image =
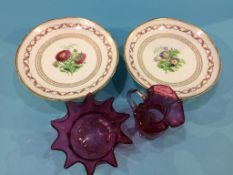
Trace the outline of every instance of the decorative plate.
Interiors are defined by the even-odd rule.
[[[111,78],[115,72],[118,62],[118,51],[116,43],[109,33],[101,26],[89,20],[81,18],[62,18],[48,21],[38,26],[27,35],[18,49],[16,56],[16,68],[22,82],[34,93],[47,99],[56,100],[69,100],[82,97],[90,92],[94,92],[103,87]]]
[[[129,71],[137,82],[146,88],[152,87],[150,85],[162,84],[170,86],[174,89],[180,98],[184,99],[199,95],[207,91],[211,87],[212,87],[217,80],[219,76],[221,65],[219,54],[214,44],[205,32],[195,26],[173,19],[161,18],[152,20],[141,25],[131,32],[126,41],[124,51],[126,64]]]

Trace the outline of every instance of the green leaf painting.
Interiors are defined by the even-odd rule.
[[[157,67],[163,70],[167,73],[169,72],[173,72],[177,71],[185,64],[185,60],[179,57],[180,51],[178,49],[165,47],[157,47],[159,48],[155,48],[154,51],[155,56],[154,59],[157,63]]]

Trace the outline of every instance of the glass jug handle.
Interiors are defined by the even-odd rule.
[[[137,106],[136,102],[132,99],[132,95],[135,94],[136,94],[141,98],[144,100],[145,100],[146,96],[147,95],[137,89],[130,89],[127,93],[127,100],[129,104],[133,111]]]

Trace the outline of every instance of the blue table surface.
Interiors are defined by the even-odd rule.
[[[132,116],[122,128],[132,137],[134,144],[130,146],[118,146],[115,152],[119,164],[118,168],[114,168],[107,164],[103,164],[97,167],[95,175],[139,175],[143,174],[152,175],[233,175],[233,169],[233,81],[232,77],[233,55],[233,0],[214,1],[210,0],[179,0],[175,1],[161,0],[87,0],[83,1],[77,0],[40,0],[36,1],[28,0],[15,1],[11,0],[1,0],[0,11],[0,141],[0,175],[85,175],[85,170],[81,164],[77,164],[67,170],[62,169],[65,157],[62,152],[50,151],[50,145],[56,137],[56,131],[50,127],[50,121],[63,116],[66,110],[63,102],[53,102],[42,99],[31,94],[19,81],[15,70],[14,58],[16,50],[22,39],[30,30],[38,24],[49,19],[71,16],[85,17],[95,21],[104,26],[112,33],[118,44],[120,51],[120,62],[117,72],[108,85],[96,94],[96,98],[102,100],[111,96],[117,96],[114,105],[119,112],[130,112],[125,96],[128,89],[134,87],[140,88],[129,75],[123,62],[123,43],[128,33],[139,24],[153,18],[164,17],[174,17],[194,24],[205,30],[213,39],[219,49],[222,60],[222,70],[220,80],[216,86],[205,94],[199,97],[185,102],[186,123],[182,127],[168,130],[165,135],[155,140],[148,140],[141,138],[133,131],[134,123]]]

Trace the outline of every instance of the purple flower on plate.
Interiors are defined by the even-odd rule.
[[[169,57],[169,51],[163,51],[160,53],[160,57],[164,59],[168,59]]]
[[[180,59],[175,57],[174,57],[170,59],[170,63],[172,66],[176,66],[180,61]]]

